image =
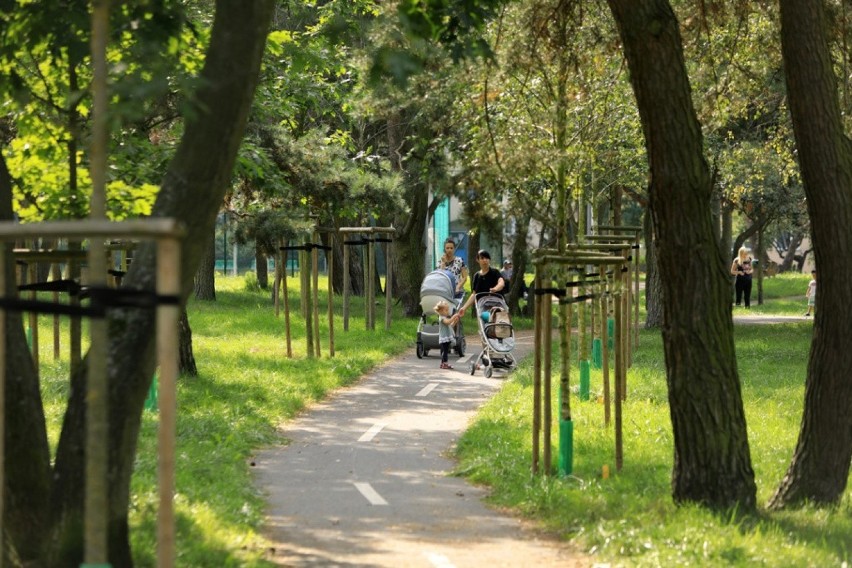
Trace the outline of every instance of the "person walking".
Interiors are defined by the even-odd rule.
[[[738,255],[733,261],[731,268],[731,274],[736,277],[735,286],[736,294],[735,305],[740,306],[743,302],[746,309],[750,308],[750,299],[752,286],[753,260],[747,248],[743,246],[738,250]]]
[[[815,306],[817,290],[817,274],[816,270],[811,270],[812,279],[809,283],[806,291],[807,305],[807,310],[804,316],[807,317],[811,316],[813,311],[815,313]]]
[[[446,270],[452,273],[455,277],[456,284],[455,297],[459,298],[463,292],[465,284],[468,278],[468,270],[464,260],[455,254],[456,248],[456,244],[452,237],[448,237],[444,243],[444,253],[439,259],[437,264],[439,269]]]
[[[476,258],[481,269],[473,275],[471,287],[471,294],[459,311],[460,315],[464,315],[466,310],[475,300],[477,294],[489,292],[492,293],[498,293],[502,292],[505,286],[505,282],[500,272],[496,269],[490,266],[491,258],[490,253],[486,250],[479,250]]]

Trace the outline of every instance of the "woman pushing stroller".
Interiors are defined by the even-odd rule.
[[[475,300],[476,295],[482,293],[502,293],[505,286],[505,281],[498,270],[490,266],[491,260],[491,254],[486,250],[478,250],[476,259],[480,267],[479,271],[474,273],[471,286],[472,292],[468,299],[459,310],[459,314],[463,316],[466,310]]]

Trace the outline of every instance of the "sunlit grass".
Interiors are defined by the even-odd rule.
[[[350,331],[344,332],[340,297],[335,298],[335,357],[330,359],[325,280],[320,281],[320,358],[307,359],[304,321],[299,312],[298,278],[289,281],[293,359],[287,359],[283,310],[276,319],[269,291],[246,292],[243,277],[219,277],[216,282],[216,302],[190,301],[188,310],[199,377],[181,377],[178,387],[178,401],[176,490],[178,565],[191,567],[272,565],[262,559],[265,543],[260,533],[265,503],[254,487],[251,472],[251,456],[259,447],[282,442],[275,429],[308,405],[323,398],[331,390],[353,382],[379,364],[414,344],[416,321],[402,317],[400,306],[394,306],[392,328],[384,330],[384,297],[377,298],[375,331],[366,331],[363,298],[352,297]],[[157,413],[145,411],[131,488],[131,537],[136,566],[156,566],[157,454]],[[40,323],[40,354],[42,362],[42,385],[51,443],[56,445],[68,394],[67,323],[61,336],[63,357],[55,363],[52,357],[52,322],[43,317]]]
[[[691,506],[677,507],[672,503],[670,482],[673,445],[660,333],[644,330],[628,376],[628,399],[624,406],[624,468],[615,474],[613,430],[604,426],[601,371],[591,371],[591,402],[578,401],[575,385],[570,401],[574,426],[573,469],[571,477],[532,477],[532,369],[526,361],[498,395],[488,403],[458,445],[459,473],[492,487],[491,501],[496,505],[512,508],[576,542],[597,561],[623,566],[844,566],[852,557],[852,497],[847,493],[839,507],[831,509],[806,508],[784,512],[761,511],[757,518],[733,519]],[[760,504],[768,500],[788,467],[797,438],[803,402],[803,387],[812,328],[811,322],[736,327],[735,335],[750,445]],[[556,464],[558,429],[554,423],[552,453]],[[605,480],[601,473],[605,464],[614,475]],[[576,386],[579,369],[574,365],[571,380]],[[788,291],[784,289],[776,297],[784,297]]]
[[[721,519],[699,508],[673,506],[670,495],[672,442],[661,340],[656,332],[644,332],[629,375],[628,401],[625,407],[625,465],[621,473],[614,473],[612,431],[603,426],[600,370],[591,371],[592,402],[571,401],[575,429],[574,476],[564,479],[530,477],[531,368],[526,362],[485,409],[460,444],[460,471],[494,487],[493,502],[514,508],[577,542],[597,559],[617,565],[836,566],[849,561],[852,538],[852,505],[848,496],[836,510],[807,509],[763,515],[747,522]],[[335,298],[335,357],[329,360],[325,283],[320,281],[320,316],[321,358],[307,360],[304,322],[299,314],[298,278],[289,280],[294,358],[287,360],[283,313],[276,319],[268,292],[246,292],[242,278],[219,277],[216,302],[190,302],[189,313],[200,376],[180,379],[179,392],[177,479],[178,561],[179,566],[266,566],[262,534],[264,499],[252,488],[251,455],[260,447],[281,442],[275,428],[334,389],[353,382],[374,366],[412,346],[417,321],[403,318],[395,305],[392,329],[384,332],[384,298],[377,298],[376,331],[365,331],[363,299],[353,297],[350,331],[343,333],[340,298]],[[797,436],[802,406],[804,376],[812,322],[735,328],[754,468],[761,502],[766,502],[787,468]],[[156,565],[156,413],[145,411],[131,491],[131,532],[136,565]],[[56,442],[68,393],[67,328],[63,332],[63,357],[53,363],[50,318],[41,318],[42,388],[52,444]],[[767,310],[791,298],[789,312],[801,315],[808,276],[767,278]],[[605,481],[600,476],[605,463],[614,474]],[[515,317],[519,330],[530,323]]]

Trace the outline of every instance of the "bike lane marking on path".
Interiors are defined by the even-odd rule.
[[[429,395],[438,385],[438,383],[430,383],[418,392],[415,396],[418,397],[425,397]]]
[[[429,552],[424,553],[428,559],[435,568],[455,568],[454,564],[445,556],[441,554]]]
[[[366,431],[358,440],[360,442],[368,442],[372,440],[381,430],[387,426],[387,424],[383,422],[377,422]]]
[[[363,482],[354,482],[355,487],[368,501],[371,505],[378,506],[388,505],[388,502],[383,498],[378,493],[369,483]]]
[[[351,387],[341,389],[282,427],[282,433],[291,443],[263,451],[256,456],[258,485],[267,495],[267,523],[264,531],[272,545],[269,559],[284,566],[435,567],[428,554],[446,558],[448,566],[467,568],[534,565],[541,566],[589,566],[589,562],[565,544],[529,529],[529,524],[486,507],[482,501],[488,490],[469,485],[464,479],[450,475],[456,464],[445,455],[478,409],[504,382],[498,378],[471,377],[462,371],[439,371],[436,357],[417,360],[410,354],[388,362]],[[386,505],[374,506],[367,495],[376,494]],[[430,384],[436,384],[427,397],[415,396]],[[354,443],[372,431],[369,441]]]

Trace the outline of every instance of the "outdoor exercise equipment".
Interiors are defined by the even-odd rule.
[[[536,269],[535,290],[536,301],[534,322],[535,338],[532,471],[537,474],[540,468],[540,443],[543,436],[543,469],[546,475],[551,472],[550,435],[552,422],[551,409],[551,386],[552,300],[554,296],[558,298],[564,328],[561,335],[561,373],[558,403],[560,408],[559,423],[559,474],[570,475],[573,467],[573,426],[570,403],[570,344],[572,304],[603,298],[610,292],[618,299],[623,293],[623,270],[629,261],[626,256],[614,255],[604,251],[581,248],[586,245],[575,245],[562,252],[542,248],[533,253],[533,263]],[[620,389],[621,375],[626,372],[623,362],[624,332],[616,334],[616,465],[620,469],[622,460],[621,455]],[[556,278],[566,279],[564,275],[571,269],[583,275],[587,266],[598,266],[599,290],[595,293],[573,293],[575,289],[582,289],[580,281],[569,280],[555,287],[547,286]],[[622,313],[620,302],[616,301],[616,326],[621,325]],[[601,317],[602,336],[606,334],[604,321]],[[612,265],[613,271],[608,273],[603,269]],[[609,387],[605,383],[605,398]]]
[[[343,280],[343,320],[344,332],[349,330],[349,303],[350,289],[349,266],[350,255],[349,246],[367,246],[366,263],[364,274],[365,316],[366,330],[375,330],[375,281],[377,274],[374,243],[387,243],[385,262],[386,269],[385,290],[385,330],[389,330],[391,325],[392,305],[392,237],[396,230],[392,227],[345,227],[338,230],[344,237]],[[346,235],[363,235],[358,239],[346,240]],[[383,237],[363,236],[375,234],[392,236]]]

